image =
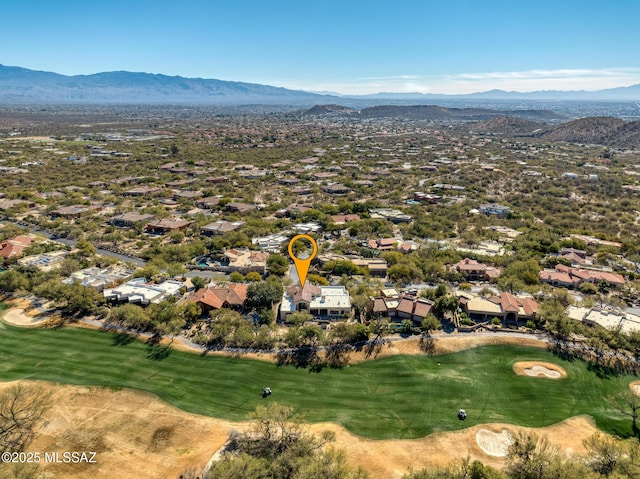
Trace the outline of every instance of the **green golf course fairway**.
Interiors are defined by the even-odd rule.
[[[485,346],[440,356],[397,356],[365,362],[340,369],[324,368],[320,373],[290,366],[280,367],[268,362],[220,356],[206,356],[173,350],[162,360],[150,358],[151,347],[138,341],[119,346],[113,333],[76,328],[46,329],[20,329],[0,322],[0,380],[9,381],[21,379],[44,380],[70,384],[133,388],[151,392],[177,407],[195,413],[233,420],[243,420],[258,405],[273,401],[294,407],[308,422],[333,421],[340,423],[354,433],[370,438],[417,438],[439,431],[450,431],[488,422],[499,422],[536,427],[549,425],[576,415],[587,414],[594,417],[599,428],[618,435],[631,435],[631,421],[608,407],[604,398],[628,389],[628,383],[635,377],[626,375],[599,378],[581,361],[563,361],[544,350],[513,346]],[[517,376],[511,369],[516,361],[545,361],[560,364],[569,376],[561,380]],[[270,386],[274,394],[265,400],[259,396],[263,386]],[[468,420],[458,421],[456,413],[459,408],[467,409]]]

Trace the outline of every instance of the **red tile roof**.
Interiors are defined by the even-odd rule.
[[[296,304],[303,301],[310,303],[313,297],[319,295],[321,291],[320,287],[313,284],[309,282],[305,282],[304,289],[298,284],[291,286],[287,291],[287,295],[291,297],[294,303]]]
[[[216,309],[233,306],[243,306],[247,297],[248,285],[240,283],[230,283],[224,287],[203,288],[199,290],[190,297],[190,301],[199,302]]]
[[[30,245],[34,241],[30,238],[25,236],[18,236],[7,240],[0,243],[0,255],[6,258],[17,256],[21,256],[23,254],[23,250]]]

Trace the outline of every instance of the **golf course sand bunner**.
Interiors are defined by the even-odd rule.
[[[523,375],[533,377],[539,377],[553,379],[558,379],[565,378],[567,375],[566,371],[561,367],[554,363],[534,361],[522,361],[514,364],[513,367],[514,372],[519,375]]]

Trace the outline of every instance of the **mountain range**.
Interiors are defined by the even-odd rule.
[[[414,103],[444,99],[497,100],[601,100],[640,101],[640,84],[631,86],[595,91],[558,91],[514,92],[494,90],[463,95],[453,95],[410,93],[379,93],[371,95],[343,95],[321,94],[251,83],[218,80],[121,71],[71,76],[16,67],[0,65],[0,103],[98,103],[197,104],[217,104],[221,105],[262,104],[311,105],[321,103],[347,104],[351,101],[406,101]]]

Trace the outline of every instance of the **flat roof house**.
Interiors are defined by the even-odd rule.
[[[495,216],[499,218],[503,218],[507,216],[511,211],[509,207],[501,205],[494,203],[487,203],[489,204],[484,204],[479,207],[479,211],[483,214],[490,216]]]
[[[127,302],[135,304],[148,305],[152,303],[158,303],[165,299],[178,295],[181,288],[184,286],[182,282],[174,280],[168,280],[158,284],[148,284],[145,278],[135,278],[115,288],[104,289],[103,294],[104,298],[108,301],[121,302]]]
[[[301,311],[309,313],[318,321],[335,321],[351,314],[351,305],[349,293],[344,286],[316,286],[309,282],[306,282],[304,288],[297,284],[292,286],[285,291],[281,304],[280,311],[280,319],[285,320],[288,315],[297,311]]]
[[[134,226],[135,224],[148,222],[153,220],[154,216],[150,214],[143,214],[132,212],[127,212],[120,215],[116,216],[111,219],[111,224],[115,226],[125,228]]]
[[[218,220],[201,227],[199,232],[203,235],[208,236],[219,235],[223,234],[227,232],[234,231],[241,227],[245,223],[241,221],[230,222],[223,220]]]
[[[189,227],[192,223],[192,221],[173,217],[175,218],[165,218],[157,220],[152,221],[147,224],[145,228],[148,232],[158,234],[165,234],[170,232],[175,231],[183,230]]]

